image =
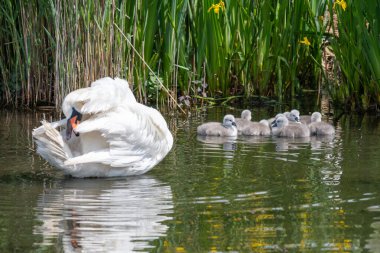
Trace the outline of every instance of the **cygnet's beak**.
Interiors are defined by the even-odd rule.
[[[66,134],[66,138],[68,141],[71,137],[73,131],[76,136],[79,136],[79,133],[75,132],[75,129],[80,122],[82,117],[82,113],[81,115],[74,107],[71,116],[68,118],[67,123]]]
[[[277,127],[277,123],[276,120],[274,120],[271,125],[272,129],[274,127]]]
[[[300,118],[296,116],[295,119],[296,122],[300,122],[299,119]]]
[[[236,122],[232,122],[232,125],[236,127],[237,127]]]

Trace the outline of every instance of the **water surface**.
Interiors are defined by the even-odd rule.
[[[241,110],[225,108],[212,108],[199,112],[195,112],[188,118],[166,117],[175,139],[174,147],[165,160],[145,175],[136,177],[108,179],[75,179],[66,177],[35,154],[30,131],[40,123],[43,113],[32,113],[0,112],[0,229],[0,252],[322,252],[380,252],[380,154],[378,150],[380,139],[380,118],[373,116],[344,116],[333,122],[337,134],[332,138],[319,138],[294,139],[266,137],[251,137],[231,139],[196,137],[196,127],[203,122],[214,120],[220,121],[225,113],[240,114]],[[270,117],[274,112],[253,110],[254,120]],[[45,113],[47,119],[57,119],[57,115]]]

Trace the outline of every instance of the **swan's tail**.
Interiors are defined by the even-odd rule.
[[[61,134],[57,130],[54,126],[56,126],[44,120],[40,122],[43,124],[38,128],[34,129],[32,134],[34,138],[34,140],[37,145],[37,153],[39,154],[51,164],[56,167],[64,169],[66,167],[64,163],[67,159],[72,157],[70,149],[64,141]]]

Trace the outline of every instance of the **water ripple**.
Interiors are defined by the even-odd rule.
[[[38,219],[43,223],[35,227],[34,234],[41,234],[44,238],[40,245],[50,245],[55,242],[50,239],[55,237],[62,238],[63,249],[71,251],[79,248],[86,252],[132,252],[149,248],[151,241],[165,235],[168,228],[163,222],[170,220],[173,209],[171,188],[155,179],[146,176],[133,178],[126,180],[67,180],[63,182],[62,188],[49,189],[40,196],[36,210]]]

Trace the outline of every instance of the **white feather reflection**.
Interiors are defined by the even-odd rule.
[[[295,150],[304,149],[308,148],[310,141],[310,137],[295,138],[279,137],[274,138],[274,139],[276,146],[276,151],[284,151]]]
[[[151,177],[144,176],[133,178],[115,180],[105,179],[76,179],[64,181],[61,189],[49,189],[40,196],[37,209],[37,218],[43,223],[35,227],[34,233],[43,235],[43,245],[52,245],[57,241],[61,241],[64,252],[130,252],[146,250],[152,246],[148,243],[165,235],[169,227],[162,222],[172,219],[171,215],[173,211],[172,194],[170,186],[166,185]]]
[[[325,135],[323,136],[314,136],[310,137],[311,148],[313,151],[320,150],[325,150],[330,148],[330,149],[334,147],[334,140],[335,136],[333,135]]]
[[[371,228],[373,229],[367,240],[366,238],[366,242],[365,249],[369,249],[369,252],[380,252],[380,216],[376,215],[375,216],[373,219],[375,221],[371,223]],[[370,212],[371,212],[379,214],[380,212],[380,205],[374,205],[376,206],[371,206],[366,209]]]
[[[215,149],[213,148],[218,149],[222,146],[223,150],[228,151],[235,151],[236,149],[236,141],[237,137],[229,137],[211,136],[204,136],[198,135],[196,139],[204,144],[206,148]]]

